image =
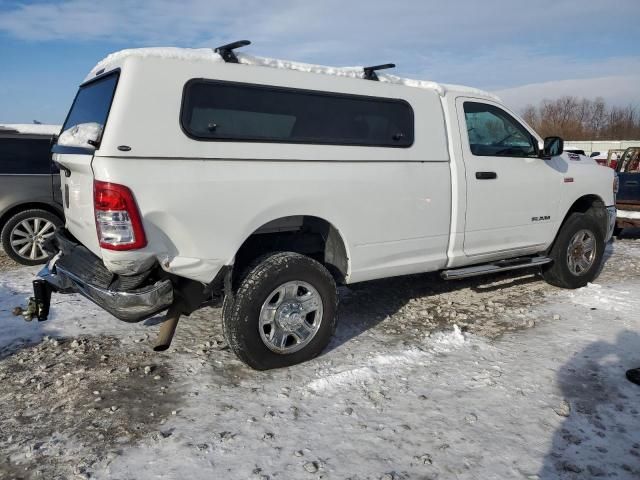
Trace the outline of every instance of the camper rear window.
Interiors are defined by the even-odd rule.
[[[413,109],[404,100],[303,90],[229,82],[198,79],[190,81],[185,85],[181,115],[181,123],[186,135],[199,140],[297,143],[386,147],[408,147],[413,144],[414,132]]]
[[[84,84],[79,89],[66,120],[62,129],[63,132],[77,125],[90,124],[97,124],[103,128],[106,123],[118,80],[119,72],[115,72]]]

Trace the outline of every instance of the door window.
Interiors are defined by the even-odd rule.
[[[464,102],[464,109],[470,149],[474,156],[491,156],[522,157],[537,156],[535,145],[535,140],[532,136],[521,124],[505,111],[492,105],[476,102]]]
[[[619,173],[640,173],[640,149],[628,149],[624,154],[620,164]]]

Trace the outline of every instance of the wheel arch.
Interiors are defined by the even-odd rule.
[[[313,215],[292,215],[276,218],[265,223],[248,235],[238,249],[233,259],[232,276],[236,278],[243,273],[247,266],[260,256],[275,251],[291,251],[307,255],[321,262],[331,273],[337,283],[345,283],[350,273],[350,258],[347,244],[343,235],[333,223],[323,218]]]
[[[584,214],[588,213],[592,213],[601,224],[604,232],[606,235],[607,223],[606,204],[600,196],[595,194],[587,194],[580,197],[574,201],[565,214],[552,243],[549,247],[547,251],[551,251],[563,227],[570,216],[575,213],[580,213]]]

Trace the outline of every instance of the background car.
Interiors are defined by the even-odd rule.
[[[590,156],[592,158],[600,165],[606,166],[607,164],[607,157],[608,151],[603,151],[601,152],[592,152]]]
[[[616,206],[618,210],[616,222],[616,233],[619,233],[623,228],[632,227],[640,227],[640,147],[631,147],[626,149],[617,165],[617,169],[619,184],[619,188],[616,199]]]
[[[24,265],[34,265],[44,263],[48,257],[42,248],[42,243],[53,234],[56,228],[64,223],[60,189],[59,171],[51,160],[50,148],[61,127],[56,125],[17,125],[0,125],[0,240],[5,253],[14,260]]]
[[[625,151],[624,149],[613,149],[608,151],[606,161],[606,165],[615,170],[617,170],[618,163],[620,159],[623,155]]]
[[[566,148],[562,151],[566,152],[575,153],[581,155],[586,156],[586,155],[585,151],[581,149]]]

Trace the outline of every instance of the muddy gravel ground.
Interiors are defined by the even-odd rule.
[[[535,329],[540,320],[539,305],[552,301],[559,292],[531,272],[513,273],[453,282],[442,282],[437,275],[427,274],[369,282],[341,288],[339,325],[334,341],[318,359],[288,371],[257,373],[245,367],[230,353],[223,340],[219,308],[205,308],[182,320],[171,350],[159,355],[149,349],[161,318],[151,319],[140,325],[122,325],[121,330],[69,336],[55,333],[28,340],[20,338],[0,350],[0,478],[140,478],[142,470],[109,470],[136,445],[152,446],[171,440],[178,432],[173,420],[181,416],[187,424],[197,425],[199,417],[218,418],[217,429],[201,436],[190,433],[179,439],[199,460],[220,466],[227,454],[236,461],[231,451],[247,449],[247,464],[242,471],[227,472],[226,478],[347,478],[347,474],[332,476],[326,459],[313,457],[303,448],[286,453],[303,468],[292,473],[279,463],[282,447],[273,447],[278,430],[270,424],[275,420],[298,422],[313,418],[310,405],[304,405],[305,392],[295,404],[288,397],[296,398],[296,385],[309,371],[310,391],[317,391],[323,372],[340,373],[337,365],[362,351],[421,350],[423,342],[457,326],[462,331],[491,344],[510,332]],[[597,283],[606,285],[640,277],[640,261],[632,260],[608,248],[609,257]],[[381,470],[377,477],[366,474],[349,478],[456,478],[413,474],[412,468],[432,463],[432,455],[417,448],[406,470]],[[382,411],[395,392],[360,388],[358,392],[372,408]],[[272,445],[275,460],[258,462],[251,454],[250,441],[238,441],[244,436],[257,435],[259,445]],[[0,275],[23,272],[0,251]],[[260,415],[249,414],[232,400],[234,394],[257,406]],[[616,241],[622,249],[637,248],[635,239]],[[339,409],[346,418],[352,417],[353,409],[347,401]],[[3,322],[19,322],[19,317],[8,318],[8,311],[0,311]],[[248,424],[263,425],[259,433],[247,433]],[[411,430],[409,423],[395,426],[400,431]],[[493,374],[488,370],[486,381],[491,383]],[[476,422],[472,413],[465,424]],[[244,425],[234,429],[234,421]],[[16,294],[16,307],[22,298]]]

